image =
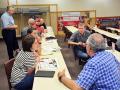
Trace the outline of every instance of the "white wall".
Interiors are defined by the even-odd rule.
[[[9,4],[12,5],[16,5],[16,0],[9,0]]]
[[[8,5],[8,1],[6,0],[0,0],[0,8],[4,8]]]
[[[17,0],[18,2],[18,4],[58,4],[59,10],[62,11],[66,11],[73,10],[71,11],[76,10],[83,10],[81,11],[86,10],[96,10],[97,12],[97,17],[113,16],[120,16],[120,10],[119,12],[120,6],[120,0]],[[16,4],[16,1],[14,0],[9,0],[10,2],[10,4]]]

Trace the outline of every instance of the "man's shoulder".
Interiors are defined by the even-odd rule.
[[[79,35],[79,31],[74,32],[71,36],[72,37],[77,37],[75,36]]]
[[[93,58],[89,59],[88,63],[94,65],[98,65],[103,64],[107,61],[115,58],[114,57],[110,52],[104,51],[102,51],[97,53],[96,54]]]
[[[1,20],[8,20],[10,17],[7,12],[4,12],[1,17]]]
[[[8,14],[9,13],[5,12],[0,16],[3,17],[8,16]]]
[[[89,30],[85,30],[85,33],[90,34],[90,31]]]
[[[73,33],[75,35],[80,33],[81,32],[77,31]]]
[[[5,17],[5,13],[4,12],[1,16],[1,19]]]
[[[23,28],[22,31],[26,31],[30,28],[27,26]]]

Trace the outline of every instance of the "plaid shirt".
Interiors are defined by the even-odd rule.
[[[120,63],[116,60],[115,56],[113,56],[110,52],[104,51],[100,51],[96,53],[95,54],[91,59],[88,60],[88,61],[81,72],[78,76],[78,80],[77,78],[76,82],[78,85],[86,90],[120,90]]]

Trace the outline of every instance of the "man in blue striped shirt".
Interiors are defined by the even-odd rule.
[[[120,64],[116,59],[114,55],[113,55],[109,52],[105,51],[105,49],[106,47],[104,38],[99,34],[95,33],[95,34],[90,35],[88,39],[87,38],[86,46],[87,52],[90,57],[91,57],[86,64],[83,69],[78,76],[77,80],[75,81],[72,80],[66,77],[64,71],[58,73],[59,80],[65,85],[72,90],[120,90]]]

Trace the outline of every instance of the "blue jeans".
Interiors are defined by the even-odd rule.
[[[89,58],[88,57],[87,53],[86,53],[82,51],[79,50],[77,51],[76,52],[77,57],[85,59]]]
[[[35,72],[34,72],[30,75],[26,75],[24,79],[22,81],[21,79],[21,83],[20,81],[18,84],[16,84],[14,88],[17,90],[28,90],[32,89],[34,77]]]
[[[86,49],[80,50],[79,47],[75,46],[74,47],[74,52],[77,57],[82,59],[87,60],[89,57],[87,53],[86,54]]]
[[[14,50],[19,49],[18,42],[16,36],[16,30],[12,29],[14,30],[5,29],[3,30],[2,31],[2,35],[7,47],[8,57],[9,55],[9,60],[13,58],[14,58],[13,51],[16,51]]]

